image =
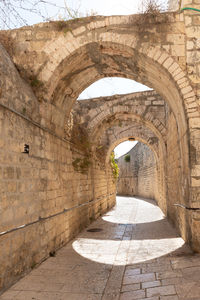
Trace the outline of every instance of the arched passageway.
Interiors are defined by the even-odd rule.
[[[114,205],[115,201],[115,186],[112,175],[112,170],[108,164],[110,152],[117,143],[134,136],[151,147],[158,161],[160,194],[159,204],[163,210],[176,224],[183,238],[190,243],[195,250],[199,251],[200,239],[200,225],[198,213],[173,206],[177,202],[188,207],[199,207],[199,78],[198,68],[194,57],[198,57],[196,44],[186,43],[192,41],[199,26],[192,18],[190,26],[184,21],[188,12],[163,14],[154,19],[148,18],[145,27],[141,22],[142,16],[124,16],[85,18],[67,23],[52,22],[6,32],[16,48],[11,57],[1,47],[1,69],[11,70],[11,75],[1,71],[1,158],[2,216],[0,249],[3,254],[0,260],[2,279],[1,288],[8,286],[24,272],[39,263],[53,251],[67,242],[84,227]],[[103,77],[122,77],[136,80],[154,89],[151,95],[120,97],[101,101],[95,100],[91,102],[94,106],[90,111],[90,104],[82,105],[84,113],[80,116],[75,104],[80,93],[92,83]],[[166,114],[155,115],[166,106]],[[25,144],[29,145],[29,154],[23,150]],[[156,97],[161,97],[162,103],[158,104]],[[21,77],[27,80],[27,85]]]
[[[121,142],[129,138],[133,137],[137,140],[144,142],[153,150],[156,158],[158,173],[158,192],[156,196],[159,205],[162,209],[173,221],[179,229],[182,235],[186,238],[187,234],[187,223],[186,216],[184,211],[179,211],[172,205],[178,202],[180,203],[182,198],[179,188],[181,185],[181,176],[176,177],[180,171],[179,166],[180,152],[176,122],[173,114],[169,107],[158,94],[153,91],[117,96],[107,97],[99,99],[94,99],[79,101],[74,108],[74,115],[78,119],[75,121],[86,128],[89,133],[89,138],[92,142],[93,151],[101,155],[101,159],[105,160],[105,164],[108,168],[107,172],[109,173],[109,165],[110,155],[115,146]],[[112,193],[109,191],[110,183],[108,179],[108,195]],[[167,153],[167,149],[171,149],[172,153]],[[171,164],[171,159],[175,161],[175,165]],[[85,117],[80,113],[84,111]],[[96,168],[94,173],[98,174]],[[96,180],[99,180],[97,175]]]

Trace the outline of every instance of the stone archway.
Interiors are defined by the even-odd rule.
[[[157,166],[158,180],[158,193],[156,199],[159,205],[165,213],[167,213],[166,182],[165,183],[166,171],[166,167],[164,158],[166,155],[166,150],[164,141],[161,135],[159,135],[157,131],[156,133],[144,123],[138,120],[133,118],[128,121],[121,119],[117,115],[117,122],[112,120],[107,127],[105,123],[101,126],[103,127],[100,136],[94,134],[92,140],[97,143],[97,149],[104,149],[105,157],[105,163],[108,169],[110,164],[109,162],[111,153],[116,146],[122,142],[127,140],[131,137],[133,137],[137,140],[145,144],[151,149],[154,154]],[[120,124],[118,123],[120,119]]]
[[[35,27],[35,35],[25,42],[26,52],[22,53],[21,48],[16,48],[14,59],[19,68],[24,58],[27,64],[23,65],[24,69],[30,69],[42,82],[46,91],[43,95],[47,102],[40,105],[45,106],[46,110],[52,112],[43,118],[44,124],[56,131],[59,135],[63,135],[63,126],[65,118],[69,116],[74,101],[85,88],[98,79],[109,76],[119,76],[137,80],[155,89],[168,103],[174,114],[177,124],[182,162],[181,180],[183,188],[183,199],[188,204],[190,195],[193,197],[194,186],[198,184],[194,175],[191,179],[189,155],[189,140],[194,144],[197,138],[195,133],[199,116],[197,98],[188,78],[184,58],[186,54],[184,36],[186,34],[184,20],[179,14],[170,13],[159,16],[159,20],[148,20],[148,26],[141,29],[140,16],[123,16],[90,18],[70,23],[70,30],[66,30],[65,26],[59,27],[59,23],[48,24],[48,37],[42,40],[43,49],[37,47],[39,41],[46,31],[46,25]],[[18,44],[27,32],[25,28],[25,31],[13,31],[13,36],[17,38]],[[192,169],[197,170],[199,166],[192,163]],[[34,55],[34,64],[29,58]]]
[[[16,69],[11,77],[2,73],[3,83],[1,97],[3,103],[7,101],[9,105],[3,108],[7,112],[1,122],[2,134],[1,150],[2,154],[2,196],[4,208],[4,217],[8,220],[2,233],[5,237],[0,245],[5,258],[2,262],[2,287],[7,286],[17,278],[21,273],[48,256],[49,252],[60,247],[74,236],[84,226],[109,208],[107,199],[111,199],[110,206],[115,204],[114,188],[108,191],[107,186],[113,187],[111,175],[110,182],[103,166],[92,157],[90,164],[73,142],[65,137],[65,124],[80,93],[91,84],[101,78],[108,77],[123,77],[138,81],[154,89],[168,105],[170,110],[167,127],[152,113],[141,116],[133,106],[131,122],[136,121],[142,123],[143,131],[151,129],[162,142],[161,151],[167,166],[167,173],[168,199],[167,205],[171,207],[177,198],[180,204],[199,207],[199,100],[199,79],[193,56],[197,57],[196,45],[190,43],[196,33],[197,24],[191,21],[191,26],[187,27],[182,13],[162,14],[154,20],[148,19],[144,27],[141,21],[141,16],[128,16],[94,17],[66,22],[52,22],[5,32],[15,45],[12,58],[21,75],[31,84],[28,88],[21,79]],[[196,215],[185,210],[177,212],[180,221],[185,220],[180,230],[184,238],[192,244],[193,248],[199,251],[200,239],[199,229],[200,223]],[[87,127],[89,135],[94,130],[99,138],[103,137],[101,129],[112,116],[117,122],[121,121],[129,127],[128,120],[123,117],[127,108],[122,109],[117,105],[116,112],[108,111],[99,115],[94,112],[94,123]],[[30,156],[25,156],[19,144],[19,136],[23,132],[23,144],[30,142]],[[123,139],[135,134],[129,132]],[[78,163],[82,167],[81,172],[77,167]],[[31,92],[31,85],[37,97]],[[116,127],[116,122],[110,126]],[[12,90],[13,94],[8,94]]]

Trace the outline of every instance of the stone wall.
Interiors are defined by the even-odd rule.
[[[50,252],[55,250],[60,247],[74,237],[78,232],[92,221],[98,217],[115,203],[115,193],[112,188],[112,183],[107,180],[106,172],[94,161],[93,166],[84,174],[75,171],[72,164],[76,158],[83,159],[85,154],[77,151],[71,144],[61,140],[54,136],[35,126],[26,120],[5,109],[1,108],[0,114],[1,126],[1,143],[7,147],[1,149],[0,154],[1,160],[0,165],[1,187],[1,221],[0,232],[5,232],[21,226],[25,224],[30,224],[26,227],[6,234],[0,237],[0,276],[1,288],[8,286],[26,271],[32,268],[48,256]],[[30,154],[22,154],[24,142],[30,145]],[[108,185],[110,189],[108,194],[107,189]],[[91,178],[92,173],[96,175]],[[62,213],[65,208],[66,212]]]
[[[1,190],[0,205],[0,287],[1,291],[47,257],[54,251],[72,239],[79,231],[115,204],[115,189],[108,164],[107,169],[101,166],[100,162],[90,157],[90,163],[87,169],[77,170],[72,163],[77,160],[84,161],[85,153],[69,140],[61,138],[48,128],[44,128],[34,114],[37,110],[38,103],[28,85],[22,80],[9,57],[2,48],[0,52],[2,70],[0,78],[1,84],[0,127],[0,186]],[[29,145],[29,154],[23,153],[25,144]]]
[[[157,189],[158,191],[157,182],[157,178],[156,161],[153,152],[149,148],[149,147],[142,143],[138,142],[138,144],[126,154],[122,156],[118,160],[118,165],[120,170],[118,182],[117,187],[117,194],[122,195],[139,196],[151,199],[157,199]],[[130,162],[126,162],[125,158],[127,155],[130,156]]]
[[[168,197],[167,208],[168,216],[170,219],[179,230],[180,233],[186,241],[188,237],[187,235],[188,233],[188,223],[186,214],[187,212],[183,209],[173,205],[176,204],[184,204],[184,198],[182,197],[184,185],[181,172],[181,161],[180,156],[181,158],[180,146],[178,140],[178,130],[176,122],[173,113],[170,113],[168,120],[167,143],[167,185]]]

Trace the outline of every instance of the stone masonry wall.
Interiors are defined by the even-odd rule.
[[[184,200],[181,195],[182,195],[182,190],[183,186],[181,178],[181,168],[180,161],[181,163],[180,157],[181,155],[180,150],[180,146],[178,140],[178,131],[176,122],[173,113],[169,115],[168,121],[167,142],[167,184],[168,198],[167,207],[168,215],[171,220],[176,226],[179,230],[182,235],[185,239],[187,238],[186,227],[186,214],[185,216],[186,211],[178,207],[174,206],[174,204],[180,203],[184,204]]]
[[[107,196],[107,180],[105,172],[96,164],[94,164],[94,171],[91,168],[87,174],[83,174],[74,171],[72,164],[73,160],[77,157],[82,158],[82,154],[77,152],[69,143],[64,142],[53,136],[34,126],[25,120],[6,110],[1,108],[0,113],[1,125],[0,134],[1,142],[7,148],[1,148],[0,155],[1,199],[1,221],[0,232],[4,232],[26,224],[33,223],[32,225],[7,234],[0,237],[0,278],[1,288],[7,286],[18,278],[23,272],[32,268],[38,263],[48,256],[50,252],[55,250],[60,247],[75,236],[78,232],[114,204],[115,198],[113,199],[112,195]],[[30,145],[30,155],[22,153],[24,142]],[[95,173],[95,177],[91,180],[91,172]],[[69,210],[62,214],[64,209]],[[54,215],[54,217],[47,218]]]
[[[47,128],[43,128],[34,114],[37,110],[37,102],[30,88],[20,77],[12,62],[3,49],[0,53],[3,70],[0,76],[1,89],[0,120],[0,213],[0,290],[2,291],[21,276],[43,260],[52,252],[70,240],[84,227],[114,205],[115,199],[115,187],[111,179],[106,180],[110,171],[109,167],[103,169],[100,163],[91,157],[91,163],[85,173],[75,170],[73,163],[76,159],[84,159],[84,152],[79,150],[73,143],[58,136]],[[29,154],[24,153],[24,144],[28,144],[30,149]],[[32,117],[30,109],[32,109]]]
[[[151,199],[157,199],[157,182],[156,163],[153,152],[149,148],[149,147],[142,143],[138,142],[138,144],[126,154],[122,156],[118,159],[118,165],[120,170],[117,188],[117,193],[120,195],[124,195],[139,196]],[[130,162],[125,162],[125,156],[130,154]]]

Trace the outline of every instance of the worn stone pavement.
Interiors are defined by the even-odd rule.
[[[55,257],[51,257],[14,285],[0,297],[0,300],[105,300],[125,300],[138,299],[161,300],[200,300],[200,256],[193,254],[166,219],[154,201],[127,197],[118,197],[116,207],[79,234],[77,238],[58,251]],[[88,232],[87,229],[100,228],[100,232]]]

